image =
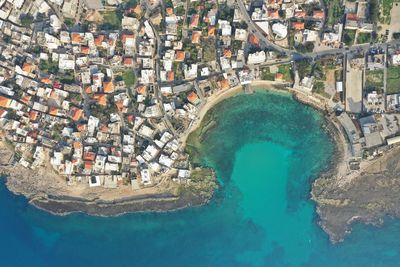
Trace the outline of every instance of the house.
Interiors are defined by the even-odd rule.
[[[200,31],[193,31],[192,34],[192,39],[191,37],[192,43],[197,44],[199,44],[200,43],[201,33]]]
[[[305,29],[305,25],[304,22],[293,22],[292,24],[292,28],[296,30],[303,30]]]
[[[266,55],[264,51],[258,51],[256,52],[248,55],[247,65],[248,64],[257,64],[262,63],[266,61]]]
[[[178,50],[177,52],[176,50],[175,57],[175,61],[178,62],[183,62],[185,58],[185,51],[182,51]]]
[[[269,10],[268,11],[268,18],[271,19],[278,19],[280,18],[279,13],[280,12],[276,9],[271,9]]]
[[[313,18],[318,19],[323,19],[325,18],[325,14],[324,10],[314,10],[313,13]]]
[[[199,104],[200,102],[200,100],[197,94],[193,91],[187,96],[187,100],[191,103],[195,105]]]
[[[0,96],[0,107],[7,108],[9,108],[11,104],[12,100],[12,99],[2,96]]]
[[[286,38],[286,37],[288,33],[287,26],[281,23],[276,23],[272,25],[272,32],[277,35],[278,38]]]
[[[294,17],[297,18],[304,18],[306,16],[306,12],[303,10],[296,10],[294,13]]]
[[[110,81],[108,82],[103,82],[103,92],[106,93],[110,93],[114,92],[114,86],[112,82]]]
[[[189,27],[192,29],[198,27],[199,21],[199,15],[197,14],[193,14],[191,18]]]

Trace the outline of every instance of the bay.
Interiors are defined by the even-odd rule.
[[[215,169],[221,185],[210,204],[200,207],[173,212],[128,214],[117,217],[106,218],[75,214],[59,217],[34,208],[23,197],[14,195],[7,190],[3,182],[0,186],[0,266],[398,266],[400,259],[400,222],[389,218],[381,228],[357,224],[343,243],[332,245],[319,226],[314,203],[308,198],[312,181],[331,164],[334,146],[322,128],[324,120],[321,114],[311,108],[298,103],[286,94],[258,91],[251,95],[241,95],[225,100],[211,110],[216,126],[205,133],[198,148],[196,161]]]

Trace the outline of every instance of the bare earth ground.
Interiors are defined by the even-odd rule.
[[[391,20],[389,28],[389,36],[388,40],[390,41],[392,38],[392,34],[396,32],[400,32],[400,3],[394,3],[391,12]]]

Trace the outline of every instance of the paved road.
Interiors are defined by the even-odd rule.
[[[355,45],[349,48],[328,49],[321,51],[302,54],[297,52],[293,50],[287,49],[273,43],[265,36],[251,19],[247,10],[244,4],[243,0],[237,0],[237,4],[248,27],[250,33],[254,34],[261,42],[262,48],[269,48],[287,55],[294,61],[303,59],[308,58],[315,59],[322,56],[338,54],[342,54],[350,52],[364,52],[368,50],[372,47],[386,48],[388,44],[389,45],[395,45],[400,44],[400,40],[395,40],[390,42],[379,44],[365,44]]]
[[[294,52],[287,49],[286,49],[273,43],[265,37],[263,33],[261,33],[261,32],[256,25],[251,19],[243,2],[243,0],[237,0],[237,3],[240,10],[244,18],[244,19],[248,26],[249,32],[255,35],[260,41],[262,48],[272,48],[272,49],[280,52],[286,54],[290,54]]]

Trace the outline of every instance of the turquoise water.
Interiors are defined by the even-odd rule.
[[[314,204],[309,200],[310,182],[330,163],[333,146],[321,128],[323,119],[317,112],[293,101],[289,96],[258,92],[254,95],[234,97],[223,102],[214,109],[218,126],[207,134],[200,149],[201,156],[204,163],[215,168],[222,185],[210,205],[176,212],[131,214],[113,218],[102,218],[76,214],[63,217],[52,216],[29,205],[23,197],[15,196],[7,191],[4,184],[0,184],[0,266],[309,266],[398,266],[400,259],[400,223],[396,220],[388,220],[382,228],[358,225],[342,244],[331,245],[326,234],[318,227]]]

